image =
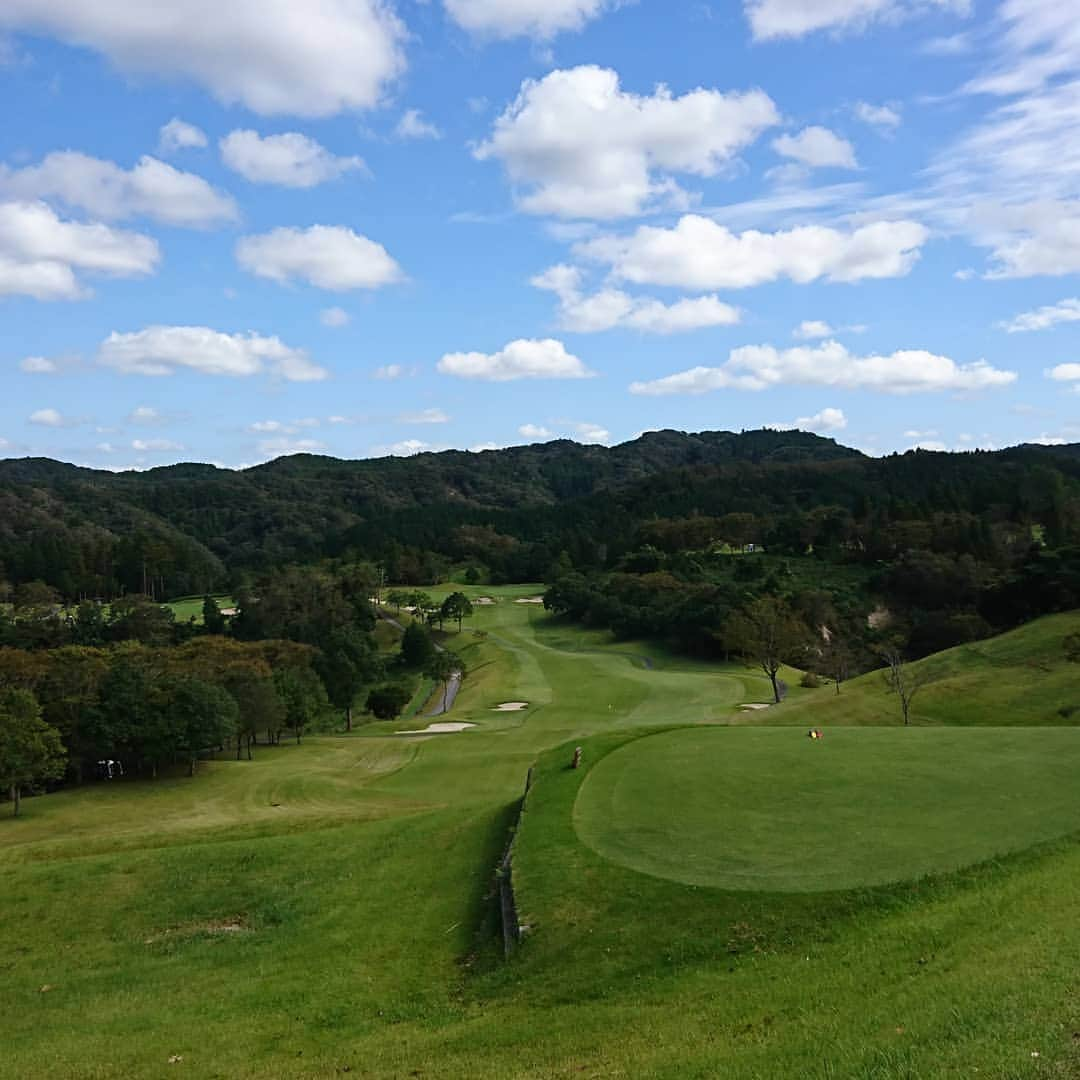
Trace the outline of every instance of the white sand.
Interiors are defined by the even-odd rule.
[[[543,597],[534,597],[532,598],[520,598],[514,601],[515,603],[522,604],[543,604]]]
[[[397,732],[398,735],[419,735],[453,733],[457,733],[478,726],[472,723],[454,722],[431,723],[427,728],[422,730],[413,730]]]
[[[496,601],[490,597],[477,597],[471,602],[475,605],[493,605]]]
[[[497,706],[493,711],[506,712],[514,712],[526,709],[528,706],[528,702],[506,702]]]
[[[772,706],[767,703],[750,703],[741,705],[739,709],[746,710],[761,710],[770,708]]]

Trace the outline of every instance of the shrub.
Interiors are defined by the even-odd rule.
[[[820,678],[812,671],[805,672],[800,681],[800,684],[803,688],[814,689],[820,688],[823,684]]]

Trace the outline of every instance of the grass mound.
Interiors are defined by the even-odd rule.
[[[601,855],[634,870],[679,882],[730,889],[781,892],[837,890],[883,884],[951,870],[1080,830],[1080,805],[1075,796],[1075,763],[1080,757],[1080,730],[1073,728],[1026,729],[990,728],[831,729],[820,743],[794,728],[679,729],[636,740],[611,753],[592,769],[576,800],[573,819],[580,838]]]

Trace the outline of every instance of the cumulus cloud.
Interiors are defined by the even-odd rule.
[[[1050,369],[1046,372],[1047,377],[1055,381],[1064,382],[1076,383],[1080,384],[1080,363],[1062,363]]]
[[[971,10],[971,0],[744,0],[744,8],[755,38],[761,40],[801,37],[820,30],[846,31],[862,30],[875,21],[892,20],[925,11],[943,10],[966,16]]]
[[[408,439],[391,444],[374,446],[370,448],[369,456],[374,457],[401,456],[410,456],[420,453],[430,451],[434,449],[430,444],[422,440],[414,439]]]
[[[974,220],[976,241],[992,248],[993,264],[984,276],[990,279],[1005,279],[1038,276],[1060,276],[1080,272],[1080,199],[1063,201],[1041,200],[1021,205],[982,208]]]
[[[380,365],[372,374],[372,377],[381,381],[394,381],[406,374],[404,366],[399,364]]]
[[[889,131],[896,129],[901,125],[902,119],[898,109],[885,105],[875,105],[860,101],[854,107],[854,114],[861,121],[880,130]]]
[[[1048,329],[1060,324],[1080,321],[1080,298],[1069,298],[1052,305],[1047,305],[1034,310],[1022,313],[1012,319],[998,324],[1003,329],[1010,333],[1038,331]]]
[[[597,423],[570,421],[569,428],[572,438],[587,444],[608,444],[612,438],[610,432]]]
[[[146,217],[168,225],[187,227],[206,227],[235,220],[238,210],[231,197],[214,189],[206,180],[147,155],[143,156],[132,169],[126,170],[113,162],[92,157],[76,151],[59,151],[48,154],[39,164],[17,169],[0,166],[0,195],[21,199],[53,199],[105,220],[120,220],[136,217]]]
[[[527,212],[561,217],[609,219],[638,214],[653,203],[687,200],[672,176],[680,173],[712,178],[728,168],[738,152],[756,140],[762,132],[780,121],[774,102],[762,90],[726,94],[701,87],[677,98],[662,84],[648,97],[623,91],[616,71],[595,66],[580,66],[524,82],[517,97],[496,122],[489,138],[473,151],[477,159],[501,161],[511,181],[520,188],[517,203]]]
[[[450,418],[441,408],[430,408],[419,411],[400,414],[397,418],[397,422],[404,424],[440,424],[449,422]]]
[[[800,340],[813,340],[831,337],[837,332],[826,322],[818,320],[806,320],[801,323],[795,329],[792,336]]]
[[[623,327],[651,333],[668,334],[695,330],[705,327],[737,324],[740,320],[740,310],[723,302],[715,295],[686,298],[667,304],[653,298],[632,296],[620,290],[607,288],[587,296],[581,289],[581,270],[561,263],[530,279],[533,286],[556,293],[560,303],[560,324],[563,329],[584,333],[596,332]]]
[[[316,141],[300,133],[293,132],[263,137],[252,129],[238,129],[229,133],[219,143],[222,158],[227,167],[252,182],[302,189],[310,188],[338,178],[351,171],[366,170],[365,162],[358,156],[335,156]]]
[[[526,379],[577,379],[589,377],[594,373],[589,371],[580,359],[568,352],[562,342],[554,339],[533,340],[519,339],[508,343],[504,348],[493,354],[474,352],[444,354],[437,366],[441,373],[469,379],[498,382]]]
[[[203,86],[226,105],[241,104],[257,113],[320,116],[379,105],[387,87],[403,70],[405,28],[384,0],[237,0],[211,7],[203,0],[171,0],[166,4],[148,4],[141,0],[6,0],[0,7],[0,28],[53,36],[67,43],[103,53],[121,70],[161,77],[182,77]]]
[[[521,36],[549,39],[560,31],[579,30],[587,23],[615,5],[614,0],[444,0],[447,12],[456,24],[471,33],[503,39]]]
[[[285,284],[298,279],[325,290],[340,291],[377,288],[400,281],[405,277],[400,267],[382,245],[343,226],[316,225],[306,229],[281,227],[264,234],[242,237],[236,245],[236,255],[239,265],[251,273]]]
[[[156,408],[149,406],[138,406],[127,416],[127,422],[131,424],[143,426],[156,426],[166,422],[166,417]]]
[[[772,425],[773,429],[782,430],[796,429],[816,432],[829,431],[840,431],[846,429],[848,422],[846,417],[842,410],[838,408],[828,407],[811,416],[798,418],[793,423]]]
[[[43,408],[35,411],[29,416],[28,420],[31,424],[54,428],[60,428],[76,426],[81,422],[65,416],[55,408]]]
[[[854,149],[849,142],[828,129],[820,126],[810,126],[795,135],[784,135],[774,140],[772,144],[777,153],[810,168],[823,168],[828,167],[854,169],[858,167]]]
[[[643,395],[700,394],[722,389],[757,391],[785,385],[820,386],[898,394],[943,391],[975,391],[1008,386],[1017,379],[1017,373],[995,369],[983,360],[962,365],[947,357],[920,350],[902,350],[889,355],[856,356],[836,341],[782,350],[769,345],[745,346],[732,350],[726,363],[718,368],[701,366],[656,380],[632,383],[630,392]]]
[[[319,441],[307,438],[299,439],[281,437],[261,440],[258,444],[259,451],[264,454],[277,455],[283,455],[299,453],[308,453],[326,450],[326,445]]]
[[[209,375],[240,377],[268,374],[289,381],[316,381],[327,377],[327,371],[312,362],[305,351],[287,346],[277,337],[267,337],[254,333],[230,334],[203,327],[156,325],[131,333],[113,332],[101,345],[97,357],[101,364],[124,373],[151,376],[165,376],[186,369]]]
[[[527,423],[519,426],[518,431],[520,435],[528,439],[541,441],[550,439],[554,437],[554,433],[544,426]]]
[[[81,358],[75,354],[58,357],[28,356],[19,362],[20,369],[24,372],[34,374],[55,374],[76,369],[81,363]]]
[[[322,325],[331,328],[339,328],[348,325],[351,320],[351,316],[344,309],[335,306],[321,310],[319,318]]]
[[[81,273],[120,277],[131,277],[153,273],[160,256],[158,245],[150,237],[100,224],[81,224],[63,220],[43,202],[0,202],[0,296],[8,294],[29,296],[40,300],[81,299],[90,294],[79,278]]]
[[[414,108],[405,111],[395,128],[395,133],[398,138],[406,140],[435,139],[441,138],[441,133],[437,126],[424,119],[420,110]]]
[[[141,452],[174,452],[186,450],[184,445],[176,441],[165,439],[134,439],[131,445],[134,450]]]
[[[166,155],[187,148],[202,148],[208,146],[208,140],[206,134],[196,126],[175,117],[160,128],[158,146],[159,152]]]
[[[912,221],[880,221],[849,231],[823,226],[807,226],[771,233],[752,230],[737,234],[708,218],[698,215],[684,215],[673,229],[644,225],[628,236],[604,236],[578,244],[575,249],[580,257],[608,264],[616,277],[639,284],[655,284],[692,288],[746,288],[786,278],[802,285],[820,279],[843,282],[904,276],[912,269],[929,234],[925,227]]]

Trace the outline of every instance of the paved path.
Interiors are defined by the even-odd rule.
[[[446,714],[452,709],[462,682],[462,673],[458,671],[452,674],[444,693],[439,695],[437,704],[433,709],[425,713],[424,717],[434,717]],[[386,614],[380,606],[376,606],[377,615],[404,633],[405,627],[397,620]],[[445,648],[438,643],[432,642],[437,652],[446,652]]]

